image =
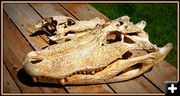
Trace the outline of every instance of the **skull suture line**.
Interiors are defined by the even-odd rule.
[[[146,25],[146,21],[142,21],[134,25],[133,23],[128,20],[131,19],[127,16],[124,16],[107,23],[103,19],[97,18],[87,21],[78,21],[73,19],[69,17],[61,16],[54,16],[40,21],[36,24],[32,26],[34,26],[31,30],[43,30],[48,32],[53,35],[49,39],[57,43],[46,48],[41,50],[29,52],[23,61],[23,65],[26,72],[33,77],[34,82],[47,82],[65,84],[92,84],[114,82],[126,80],[131,79],[140,75],[144,73],[151,68],[156,64],[163,60],[172,48],[172,44],[170,43],[161,48],[159,48],[151,43],[148,39],[148,34],[143,30]]]

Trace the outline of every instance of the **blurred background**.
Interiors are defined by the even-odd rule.
[[[154,44],[155,44],[159,47],[163,47],[164,45],[168,43],[172,43],[173,44],[173,48],[165,59],[168,62],[174,66],[177,67],[177,5],[175,4],[166,3],[162,4],[158,3],[154,4],[148,3],[150,4],[137,4],[133,3],[129,4],[128,3],[118,4],[107,4],[97,3],[95,4],[91,4],[92,6],[112,20],[117,18],[121,16],[127,15],[130,17],[130,21],[134,23],[135,24],[141,21],[141,20],[145,20],[147,23],[147,24],[144,30],[147,32],[148,32],[150,41]]]

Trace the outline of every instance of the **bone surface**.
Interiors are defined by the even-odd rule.
[[[50,84],[54,82],[60,84],[90,84],[105,83],[122,81],[131,79],[140,75],[144,73],[151,68],[163,60],[167,55],[172,48],[172,44],[170,43],[166,44],[164,47],[160,48],[150,42],[149,39],[148,33],[144,31],[145,25],[146,27],[146,22],[142,20],[142,21],[134,25],[133,22],[130,22],[130,17],[124,16],[118,18],[112,21],[107,23],[102,19],[97,17],[91,20],[85,21],[78,21],[70,17],[62,16],[52,16],[39,21],[35,24],[31,26],[35,29],[33,33],[40,30],[48,31],[48,33],[52,35],[49,39],[57,43],[46,48],[41,50],[29,52],[25,58],[23,62],[23,66],[26,72],[33,78],[34,82],[40,82],[45,79],[49,80]]]

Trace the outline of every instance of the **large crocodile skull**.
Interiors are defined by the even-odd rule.
[[[34,82],[51,82],[63,84],[89,84],[104,83],[120,81],[131,79],[138,76],[142,74],[164,59],[171,49],[173,44],[169,43],[161,48],[159,48],[151,43],[148,39],[148,34],[143,30],[147,22],[142,21],[134,25],[133,23],[129,21],[129,16],[124,16],[114,20],[111,22],[105,23],[103,19],[97,18],[87,21],[77,21],[69,17],[56,16],[51,18],[50,22],[38,23],[34,25],[38,30],[43,30],[43,27],[49,27],[45,25],[53,25],[53,28],[48,28],[53,30],[57,34],[49,38],[58,43],[41,50],[29,52],[23,61],[23,65],[26,72],[33,77]],[[70,39],[67,41],[61,38]],[[74,31],[70,34],[67,32]],[[67,27],[61,27],[65,25]]]

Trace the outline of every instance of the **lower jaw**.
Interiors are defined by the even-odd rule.
[[[33,80],[34,82],[45,83],[58,84],[63,85],[67,84],[65,85],[78,85],[82,84],[80,85],[85,84],[98,84],[107,83],[116,82],[128,80],[133,78],[143,73],[145,73],[140,71],[145,71],[138,68],[134,68],[137,69],[139,70],[135,72],[132,73],[134,74],[128,74],[122,73],[110,79],[102,79],[88,78],[88,76],[93,76],[91,75],[81,75],[83,74],[74,75],[68,78],[63,79],[47,78],[49,77],[44,78],[46,77],[33,77]]]

